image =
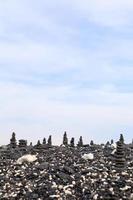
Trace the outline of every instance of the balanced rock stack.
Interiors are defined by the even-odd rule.
[[[52,136],[50,135],[48,139],[47,144],[50,146],[52,146]]]
[[[115,160],[117,170],[118,169],[123,169],[125,166],[125,157],[124,144],[124,140],[122,135],[121,134],[120,139],[117,143],[117,147],[115,155]]]
[[[75,146],[74,141],[74,137],[72,137],[70,142],[70,146],[73,147]]]
[[[43,145],[46,145],[46,138],[44,137],[43,141]]]
[[[79,141],[77,145],[78,147],[82,147],[83,145],[83,141],[82,136],[80,136]]]
[[[67,134],[68,133],[64,132],[63,139],[63,145],[67,146],[68,145],[68,141]]]
[[[10,140],[10,147],[12,148],[16,148],[16,146],[17,146],[15,133],[13,131],[12,136],[12,138]]]

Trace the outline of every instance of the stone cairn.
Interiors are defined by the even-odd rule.
[[[79,147],[83,147],[83,141],[82,136],[80,136],[79,141],[77,145]]]
[[[125,166],[125,158],[124,143],[124,139],[122,134],[121,133],[119,141],[117,142],[117,146],[115,156],[115,163],[116,169],[123,169]]]
[[[68,141],[67,134],[68,133],[64,132],[63,139],[63,145],[67,146],[68,145]]]
[[[122,144],[124,144],[124,138],[123,134],[120,134],[120,139],[119,139]]]
[[[16,140],[16,136],[14,132],[13,131],[12,136],[10,140],[10,147],[12,148],[16,148],[17,144]]]
[[[52,146],[52,136],[50,135],[48,139],[47,144],[50,146]]]
[[[73,147],[75,146],[74,141],[74,137],[72,137],[70,141],[70,146]]]
[[[44,138],[43,141],[43,145],[46,145],[46,138]]]
[[[93,146],[94,144],[93,140],[90,141],[90,146]]]
[[[39,146],[37,147],[41,146],[41,144],[40,140],[38,140],[36,146]]]

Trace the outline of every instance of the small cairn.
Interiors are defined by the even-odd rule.
[[[44,138],[43,141],[43,145],[47,144],[46,143],[46,138]]]
[[[117,142],[117,146],[115,156],[115,165],[117,169],[123,169],[125,166],[125,158],[124,143],[124,139],[122,134],[121,133],[119,141]]]
[[[70,141],[70,146],[73,147],[75,146],[74,141],[74,137],[72,137]]]
[[[79,141],[77,145],[79,147],[83,147],[83,141],[82,136],[80,136]]]
[[[94,144],[93,140],[90,141],[90,146],[93,146]]]
[[[63,145],[67,146],[68,144],[68,140],[66,131],[65,130],[63,137]]]
[[[95,153],[95,145],[93,140],[91,140],[90,143],[90,148],[92,153]]]
[[[35,148],[37,152],[41,149],[42,149],[42,145],[40,141],[41,140],[38,140],[36,146],[35,144]]]
[[[120,134],[120,138],[119,140],[123,145],[124,143],[124,139],[123,134]]]
[[[37,146],[40,146],[41,144],[40,140],[37,141]]]
[[[16,139],[16,135],[13,131],[12,136],[10,140],[10,147],[12,148],[16,148],[17,144]]]
[[[52,136],[50,135],[48,139],[47,144],[50,146],[52,146]]]

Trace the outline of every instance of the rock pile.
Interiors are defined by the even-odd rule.
[[[67,200],[131,200],[133,197],[133,161],[132,156],[126,161],[126,152],[131,152],[126,150],[130,149],[132,145],[122,144],[121,140],[117,144],[116,152],[111,154],[106,152],[113,152],[116,146],[111,143],[99,145],[94,144],[84,146],[82,142],[82,147],[74,145],[74,140],[70,140],[70,145],[52,146],[51,136],[47,145],[46,142],[46,138],[42,143],[40,142],[38,147],[37,145],[33,146],[33,145],[26,146],[26,152],[21,151],[19,145],[15,147],[11,145],[8,145],[0,148],[0,199],[4,200]],[[125,151],[123,155],[123,147]],[[118,169],[122,167],[122,171]]]

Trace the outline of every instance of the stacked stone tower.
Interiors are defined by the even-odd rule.
[[[115,156],[115,165],[117,169],[123,169],[125,166],[125,155],[124,142],[123,144],[124,140],[123,136],[120,136],[120,140],[117,142],[117,146]]]
[[[52,146],[52,136],[50,135],[48,139],[47,144],[50,146]]]
[[[70,146],[73,147],[75,146],[74,142],[74,138],[72,137],[70,141]]]
[[[35,146],[41,146],[41,143],[39,139],[37,142],[37,145]]]
[[[83,141],[82,136],[80,136],[78,144],[79,147],[82,147],[83,145]]]
[[[17,144],[16,140],[16,136],[14,132],[13,131],[12,136],[10,140],[10,147],[12,148],[16,148]]]
[[[68,141],[67,134],[68,133],[64,132],[63,139],[63,145],[67,146],[68,145]]]
[[[94,141],[92,139],[90,142],[90,146],[93,146],[94,145]]]
[[[47,144],[46,143],[46,138],[44,138],[43,141],[43,145]]]
[[[124,138],[123,134],[120,134],[120,139],[119,139],[121,143],[125,144],[124,143]]]

